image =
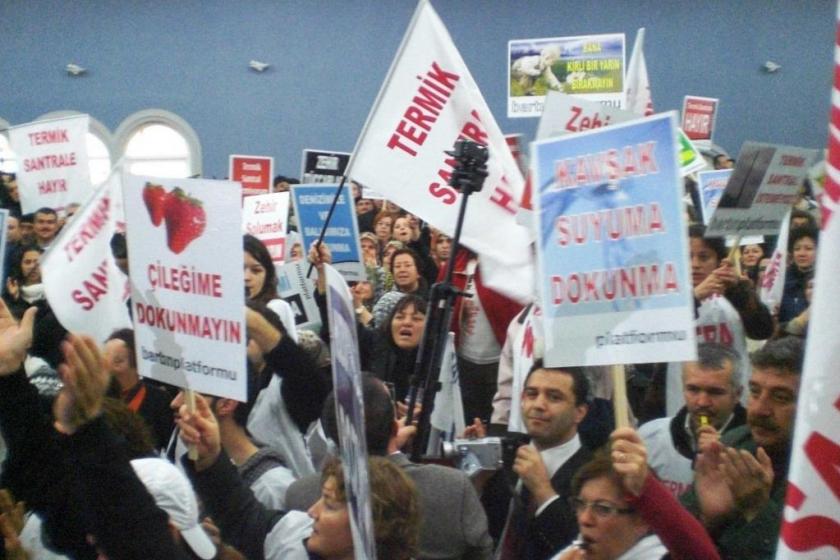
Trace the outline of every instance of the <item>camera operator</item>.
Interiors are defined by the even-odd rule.
[[[490,487],[483,498],[489,516],[497,518],[507,513],[497,556],[500,560],[517,559],[546,559],[570,543],[578,532],[575,514],[568,502],[571,480],[577,469],[591,458],[591,452],[581,445],[577,428],[587,413],[588,380],[583,367],[545,368],[541,359],[537,360],[526,377],[521,399],[522,418],[532,443],[518,448],[512,470],[519,478],[515,486],[515,494],[494,492]]]

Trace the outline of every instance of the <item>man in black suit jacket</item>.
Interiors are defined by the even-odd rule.
[[[458,470],[438,465],[412,463],[399,449],[398,428],[394,406],[387,388],[382,381],[370,375],[364,375],[362,385],[365,413],[365,426],[368,454],[384,456],[403,469],[417,487],[420,503],[421,521],[418,559],[442,559],[489,560],[492,555],[492,541],[487,529],[487,518],[472,483],[466,475]],[[286,491],[285,503],[286,509],[306,511],[319,499],[321,491],[320,475],[313,475],[296,480]],[[331,392],[325,402],[321,419],[326,435],[335,441],[339,438],[336,424],[334,396]]]
[[[578,532],[575,514],[569,503],[571,479],[580,466],[591,458],[591,452],[582,446],[578,434],[578,426],[588,412],[587,401],[589,386],[583,367],[545,368],[541,360],[537,360],[525,380],[521,401],[522,417],[532,444],[518,448],[513,470],[519,478],[516,488],[517,495],[512,499],[497,555],[502,560],[524,559],[531,560],[547,559],[570,543]]]

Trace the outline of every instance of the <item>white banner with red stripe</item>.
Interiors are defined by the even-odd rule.
[[[837,318],[840,314],[840,290],[836,281],[840,276],[840,217],[837,212],[840,195],[840,84],[840,4],[838,10],[838,33],[835,48],[835,68],[831,115],[828,156],[821,235],[804,370],[800,388],[787,495],[776,559],[840,558],[840,377],[837,372],[837,365],[840,361],[840,346],[837,342]]]

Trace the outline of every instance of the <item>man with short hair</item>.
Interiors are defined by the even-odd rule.
[[[34,217],[34,233],[36,242],[42,249],[46,250],[54,240],[58,231],[58,217],[56,211],[50,208],[44,207],[37,210]]]
[[[685,404],[674,417],[654,419],[640,427],[639,432],[648,450],[648,464],[676,498],[689,489],[694,477],[692,466],[696,454],[712,441],[718,441],[721,435],[743,425],[746,419],[746,411],[739,401],[742,391],[740,365],[740,356],[732,349],[717,343],[703,343],[698,346],[698,361],[683,364],[683,392]]]
[[[778,539],[787,487],[787,477],[804,353],[803,342],[794,336],[771,341],[751,355],[752,372],[750,377],[746,425],[726,433],[720,442],[712,442],[696,457],[694,486],[680,500],[705,524],[724,558],[774,558]]]
[[[517,451],[513,469],[521,481],[515,486],[519,495],[512,500],[505,529],[501,539],[498,557],[503,560],[514,559],[545,559],[565,547],[574,539],[578,529],[575,514],[569,503],[571,479],[578,468],[591,458],[591,452],[581,445],[577,427],[587,414],[589,386],[584,367],[546,368],[541,359],[536,361],[525,380],[521,400],[522,417],[532,444],[521,446]]]

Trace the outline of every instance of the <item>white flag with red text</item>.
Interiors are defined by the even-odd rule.
[[[626,110],[641,115],[648,116],[654,113],[648,75],[643,50],[645,28],[640,28],[637,33],[626,76]]]
[[[126,300],[128,295],[127,278],[117,267],[111,249],[111,239],[124,223],[122,201],[121,172],[117,169],[63,228],[60,234],[43,257],[42,266],[45,295],[60,323],[69,331],[87,334],[102,342],[116,329],[131,326]]]
[[[790,211],[782,222],[776,247],[763,274],[759,279],[760,283],[759,295],[761,300],[775,316],[778,312],[783,294],[786,275],[790,216]]]
[[[420,0],[412,20],[358,141],[346,173],[352,179],[364,184],[451,236],[454,232],[462,195],[447,184],[455,161],[443,151],[451,150],[456,140],[464,138],[485,144],[489,149],[488,174],[482,190],[469,197],[461,242],[480,256],[487,255],[503,265],[501,271],[481,266],[486,285],[521,301],[529,301],[533,282],[511,281],[504,271],[533,269],[528,229],[515,222],[523,187],[523,178],[501,132],[468,69],[440,18],[427,0]]]
[[[834,60],[835,64],[825,189],[822,199],[823,222],[816,268],[815,289],[812,301],[804,370],[801,381],[786,500],[776,558],[786,560],[840,557],[840,377],[837,369],[840,362],[840,346],[837,342],[837,318],[840,314],[840,289],[836,280],[840,277],[840,216],[837,211],[840,198],[840,4],[838,4],[838,18]]]

